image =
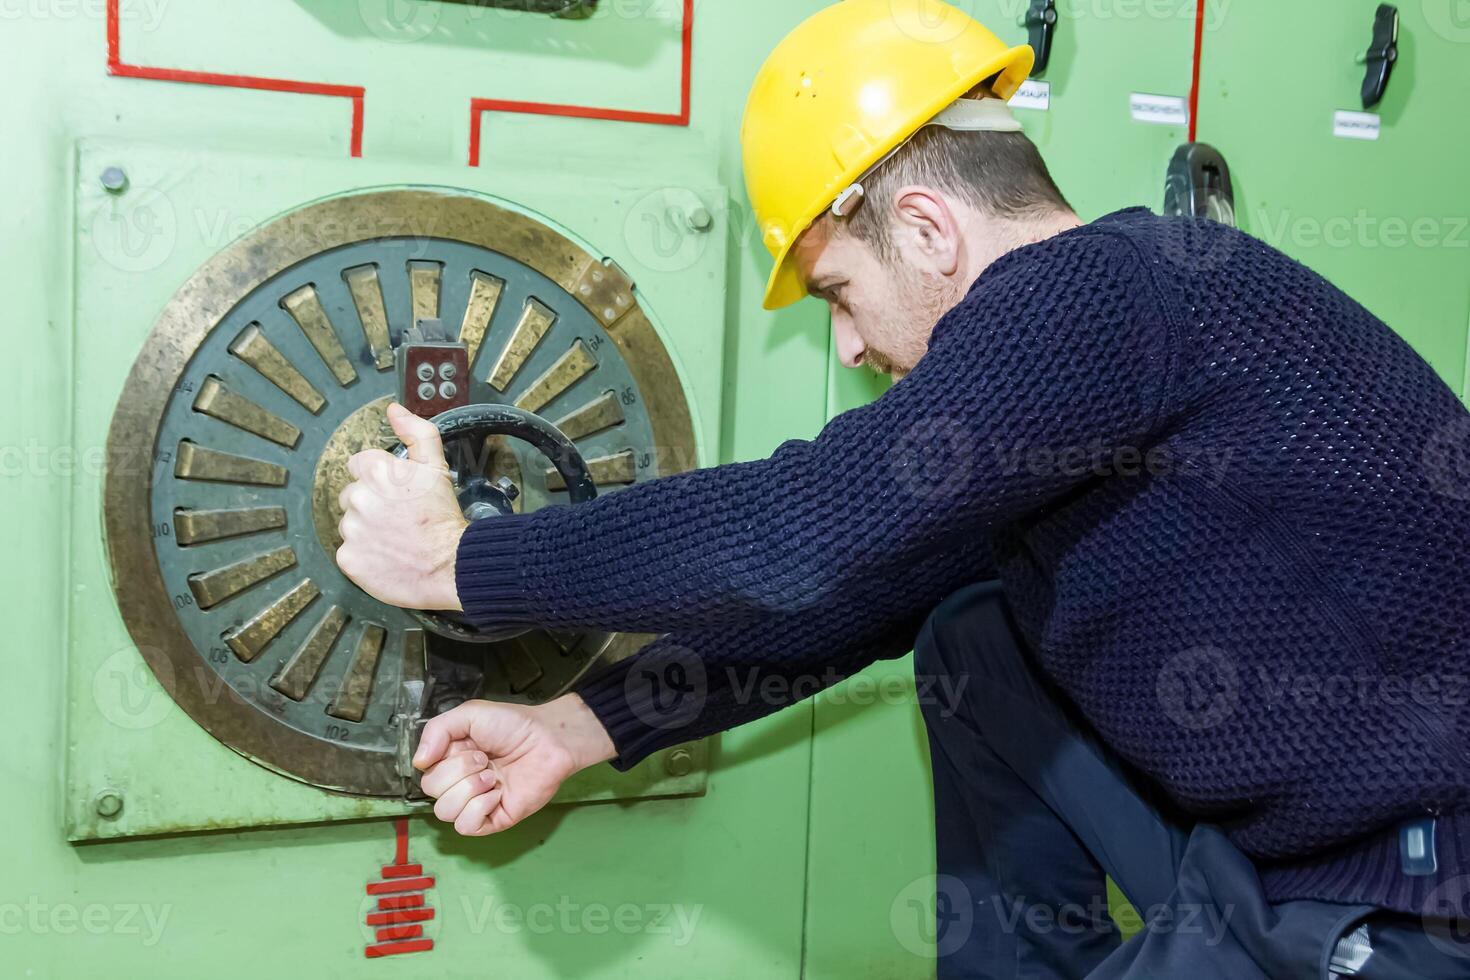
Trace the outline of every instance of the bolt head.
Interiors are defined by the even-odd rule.
[[[700,232],[708,231],[713,225],[713,217],[707,208],[703,206],[697,206],[688,213],[688,223],[691,229]]]
[[[495,482],[494,486],[502,492],[508,500],[513,501],[520,495],[519,487],[508,477],[502,476]]]
[[[108,819],[116,818],[123,810],[123,797],[115,791],[108,790],[98,794],[95,800],[95,808],[99,816]]]
[[[692,753],[688,749],[679,748],[670,751],[665,758],[665,769],[669,776],[682,777],[691,774],[694,769],[694,761]]]
[[[126,172],[119,166],[108,166],[101,172],[100,179],[101,184],[106,191],[116,194],[124,191],[128,185],[128,178]]]

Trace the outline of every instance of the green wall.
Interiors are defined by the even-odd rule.
[[[763,54],[817,2],[697,3],[690,127],[486,113],[481,167],[467,168],[471,97],[600,105],[667,114],[678,107],[680,5],[674,0],[609,0],[593,22],[569,23],[415,0],[265,0],[245,5],[186,0],[122,3],[123,62],[365,86],[362,160],[349,157],[349,99],[109,77],[102,0],[0,2],[0,155],[4,329],[15,366],[0,485],[10,560],[0,567],[11,734],[3,759],[7,869],[0,876],[0,976],[160,976],[917,977],[933,972],[907,899],[924,895],[932,865],[926,754],[905,660],[875,666],[861,683],[722,738],[706,797],[558,808],[497,839],[464,842],[423,817],[411,821],[411,855],[436,876],[437,946],[431,953],[364,962],[361,889],[392,856],[392,824],[381,820],[70,845],[62,837],[65,692],[69,620],[115,616],[108,593],[73,568],[73,506],[96,496],[73,411],[104,399],[74,392],[86,358],[108,357],[119,386],[131,347],[188,268],[267,215],[238,201],[291,201],[294,189],[433,179],[495,194],[535,179],[542,208],[613,253],[637,250],[616,232],[617,201],[583,215],[558,211],[557,182],[592,179],[729,190],[724,306],[678,328],[686,378],[701,378],[708,459],[758,458],[785,438],[813,434],[827,415],[877,394],[872,379],[831,366],[822,311],[811,302],[771,315],[758,306],[767,265],[743,209],[736,130],[745,89]],[[1234,164],[1241,224],[1329,275],[1401,331],[1463,392],[1470,317],[1470,186],[1463,179],[1470,23],[1455,0],[1404,4],[1404,55],[1384,106],[1381,141],[1355,144],[1331,137],[1331,111],[1356,108],[1357,67],[1375,4],[1358,0],[1213,0],[1207,5],[1199,132]],[[1087,219],[1129,204],[1160,205],[1165,166],[1184,129],[1131,122],[1128,93],[1189,94],[1194,5],[1186,0],[1063,0],[1049,112],[1022,113],[1068,195]],[[196,148],[220,201],[162,261],[140,271],[108,316],[78,314],[76,285],[94,213],[77,211],[81,143],[157,147],[186,175]],[[1021,0],[975,0],[960,5],[1016,41]],[[647,288],[652,309],[677,308],[678,268]],[[160,772],[185,745],[159,744]],[[242,160],[232,188],[220,158]]]

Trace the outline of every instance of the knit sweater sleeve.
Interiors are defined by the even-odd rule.
[[[615,768],[627,769],[655,751],[741,725],[806,698],[862,669],[877,659],[901,656],[911,649],[923,619],[940,599],[954,590],[992,576],[989,546],[977,543],[941,554],[911,570],[900,588],[880,579],[865,579],[846,600],[863,614],[843,619],[825,617],[812,629],[803,613],[788,610],[733,629],[684,630],[661,637],[633,656],[618,662],[579,685],[578,692],[607,730],[619,754],[611,761]]]
[[[786,442],[768,459],[707,468],[637,485],[582,505],[477,521],[466,530],[457,552],[456,583],[467,617],[481,626],[517,625],[655,633],[759,629],[778,616],[798,632],[781,640],[795,650],[815,638],[840,647],[882,626],[860,600],[875,584],[902,593],[917,580],[914,570],[1094,478],[1084,461],[1112,448],[1144,446],[1160,415],[1171,348],[1146,270],[1129,242],[1089,226],[1011,253],[992,265],[935,328],[928,351],[913,372],[873,403],[834,417],[814,440]]]

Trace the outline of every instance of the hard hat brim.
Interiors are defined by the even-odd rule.
[[[876,146],[867,156],[858,159],[850,169],[847,181],[855,180],[895,147],[906,141],[945,108],[991,76],[998,76],[993,88],[997,97],[1009,99],[1028,76],[1034,63],[1034,51],[1028,44],[1011,48],[978,66],[952,86],[937,93],[931,103],[915,116],[910,126],[889,144]],[[823,212],[833,203],[827,200],[799,222],[800,232],[792,237],[776,256],[767,282],[762,306],[768,310],[783,308],[809,295],[794,262],[794,246]]]

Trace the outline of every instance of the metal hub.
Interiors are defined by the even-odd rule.
[[[127,381],[110,431],[105,520],[118,604],[138,647],[189,715],[231,747],[270,768],[323,787],[366,795],[399,795],[405,786],[395,764],[398,691],[431,673],[450,702],[471,694],[533,703],[558,695],[594,664],[635,650],[645,637],[535,632],[489,645],[463,645],[426,633],[408,613],[379,605],[342,577],[334,562],[346,459],[361,448],[393,445],[382,415],[395,387],[391,348],[415,319],[441,317],[470,348],[473,400],[514,405],[552,421],[577,444],[602,492],[689,468],[694,460],[689,412],[670,360],[623,274],[537,221],[461,192],[402,189],[330,199],[278,218],[215,256],[181,288],[159,319]],[[565,487],[545,458],[519,442],[493,439],[474,457],[477,474],[509,491],[517,511],[565,503]]]

